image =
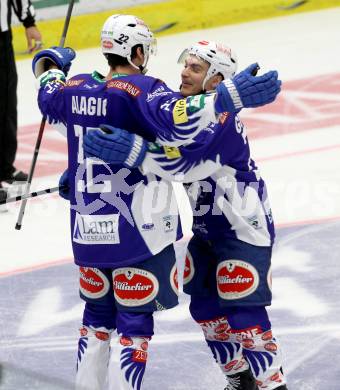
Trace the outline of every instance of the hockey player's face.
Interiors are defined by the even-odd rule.
[[[205,61],[193,55],[189,55],[185,61],[184,68],[182,71],[181,76],[182,83],[180,87],[180,92],[184,97],[192,95],[196,95],[202,92],[202,86],[208,70],[210,65]]]

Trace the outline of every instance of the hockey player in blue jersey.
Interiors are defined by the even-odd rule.
[[[80,266],[80,296],[86,301],[79,343],[76,388],[96,390],[104,388],[109,364],[109,389],[141,389],[146,364],[148,343],[153,334],[153,311],[171,308],[177,304],[177,294],[175,258],[172,244],[182,236],[177,210],[174,204],[170,184],[152,175],[143,175],[139,169],[125,169],[140,163],[139,154],[145,146],[142,138],[179,145],[194,137],[211,122],[217,122],[216,113],[229,109],[236,110],[243,106],[258,106],[273,101],[280,90],[280,82],[275,71],[260,77],[250,77],[243,85],[230,82],[215,96],[203,96],[204,104],[193,112],[188,109],[186,99],[175,93],[159,80],[143,75],[154,41],[152,34],[144,22],[134,16],[113,14],[105,23],[101,35],[101,46],[110,66],[109,74],[105,77],[97,73],[77,75],[66,81],[66,76],[74,56],[72,49],[56,47],[42,51],[33,59],[33,69],[41,84],[38,99],[40,109],[51,123],[67,126],[68,152],[68,172],[62,177],[69,185],[69,192],[62,194],[70,200],[71,234],[75,263]],[[102,122],[132,130],[139,128],[139,135],[133,137],[131,152],[124,163],[120,166],[84,156],[83,139],[87,133],[96,132]],[[110,337],[114,329],[119,335],[119,344],[114,348],[120,352],[119,372],[114,374],[110,363]],[[162,203],[161,211],[153,208],[153,201]],[[168,190],[160,194],[153,189],[161,187]],[[247,79],[250,69],[242,74]]]
[[[239,390],[272,389],[282,390],[287,389],[282,371],[281,349],[271,330],[271,326],[265,306],[271,304],[271,280],[270,265],[272,245],[274,240],[274,227],[265,184],[254,162],[251,158],[246,129],[236,114],[222,113],[217,126],[212,124],[185,145],[175,148],[169,148],[145,142],[146,147],[138,158],[145,158],[141,167],[144,173],[151,171],[164,178],[184,182],[193,210],[193,237],[189,242],[184,271],[184,291],[191,295],[190,309],[192,316],[201,326],[208,345],[221,369],[230,382],[225,389]],[[201,41],[183,52],[179,60],[185,64],[182,74],[181,92],[183,96],[200,94],[204,91],[215,89],[222,79],[228,79],[236,72],[236,58],[229,48],[213,42]],[[102,158],[109,162],[123,163],[129,152],[129,139],[132,135],[123,130],[111,128],[112,134],[90,134],[85,137],[84,145],[86,154]]]

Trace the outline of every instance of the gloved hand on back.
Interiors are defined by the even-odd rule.
[[[270,71],[260,76],[256,76],[256,73],[259,68],[258,64],[256,63],[251,65],[244,70],[237,74],[231,79],[224,80],[217,86],[216,91],[215,109],[217,113],[228,112],[237,112],[244,108],[252,108],[264,105],[273,102],[278,94],[281,90],[281,80],[279,80],[277,71]]]
[[[96,157],[107,163],[114,164],[121,164],[128,168],[135,168],[141,165],[145,157],[148,147],[148,142],[138,135],[132,134],[125,130],[107,125],[100,125],[101,130],[97,129],[89,132],[84,136],[83,141],[84,152],[86,157]]]

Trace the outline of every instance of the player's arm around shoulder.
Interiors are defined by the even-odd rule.
[[[209,116],[206,111],[208,107],[205,103],[205,97],[202,97],[200,101],[196,104],[196,99],[185,99],[179,92],[175,92],[166,85],[162,80],[149,76],[137,74],[114,78],[107,82],[107,88],[117,93],[123,94],[138,113],[138,119],[142,127],[148,130],[151,139],[158,139],[161,144],[175,146],[183,144],[194,138],[201,128],[211,120],[216,121],[216,117],[213,107],[213,97],[211,97],[211,102]],[[204,119],[196,119],[202,115]],[[197,108],[197,104],[201,105]]]

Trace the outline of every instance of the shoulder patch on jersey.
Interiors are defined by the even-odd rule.
[[[141,93],[141,89],[132,83],[127,81],[117,80],[110,80],[107,84],[108,89],[112,88],[120,90],[126,92],[133,97],[138,97]]]
[[[84,82],[86,80],[84,79],[71,79],[66,82],[66,87],[73,87],[78,86]]]
[[[259,276],[257,270],[250,263],[240,260],[236,260],[226,260],[220,263],[217,268],[217,287],[219,296],[223,299],[230,300],[242,298],[250,295],[256,290],[259,284]]]
[[[173,119],[175,124],[182,124],[188,122],[188,116],[186,110],[186,99],[179,99],[175,104],[173,111]]]
[[[88,298],[97,299],[102,297],[106,295],[109,290],[110,286],[109,281],[103,272],[96,268],[81,267],[79,268],[80,276],[80,290],[83,295]]]
[[[150,302],[157,296],[159,289],[159,283],[155,275],[148,271],[141,269],[129,267],[122,267],[124,268],[119,268],[113,271],[113,286],[115,298],[119,304],[130,307],[141,306]]]

